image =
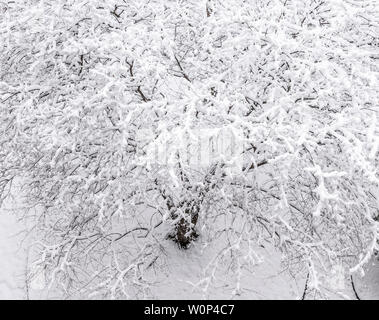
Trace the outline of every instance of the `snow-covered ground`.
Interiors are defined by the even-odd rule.
[[[379,300],[379,264],[377,260],[373,260],[365,269],[365,276],[362,278],[357,277],[354,279],[357,292],[361,300]]]
[[[156,285],[152,287],[152,295],[158,299],[200,299],[204,297],[214,299],[295,299],[301,297],[304,286],[303,281],[297,282],[286,273],[281,271],[278,257],[273,257],[268,261],[254,267],[254,273],[247,272],[242,275],[239,295],[231,296],[230,293],[236,285],[231,278],[225,277],[224,281],[211,285],[205,297],[201,286],[197,287],[195,285],[206,265],[207,261],[204,257],[207,252],[202,253],[198,248],[188,251],[181,251],[169,244],[166,264],[168,268],[165,273],[160,273],[155,280]],[[0,210],[0,299],[24,299],[29,298],[36,299],[45,298],[46,294],[38,290],[32,285],[26,286],[27,281],[28,257],[27,243],[22,241],[24,234],[20,232],[25,228],[21,222],[16,219],[14,213],[6,210]],[[366,268],[366,274],[362,279],[358,274],[353,277],[357,293],[362,300],[369,299],[379,300],[379,263],[372,261]],[[355,299],[354,293],[351,286],[347,285],[343,291],[346,296]],[[172,254],[175,249],[175,258]],[[57,298],[49,295],[50,298]]]
[[[299,283],[287,273],[281,271],[279,254],[273,254],[273,250],[262,249],[261,254],[267,257],[264,262],[253,265],[250,271],[243,268],[239,282],[235,270],[226,269],[218,270],[221,275],[216,273],[214,279],[204,276],[205,272],[210,264],[210,258],[215,256],[215,248],[213,247],[203,251],[195,246],[188,250],[178,250],[175,244],[168,243],[166,262],[167,270],[164,274],[158,275],[158,283],[153,289],[153,295],[160,299],[259,299],[295,299],[301,295],[304,285],[303,281]],[[208,277],[209,275],[213,272],[208,272]]]
[[[215,243],[204,248],[197,240],[189,250],[179,250],[174,242],[168,240],[162,242],[164,256],[159,266],[154,265],[148,277],[153,284],[149,289],[149,296],[156,299],[298,299],[302,297],[306,280],[298,274],[294,277],[281,266],[279,253],[269,246],[259,249],[260,262],[251,266],[250,270],[243,269],[237,282],[235,271],[221,270],[222,276],[216,275],[217,281],[204,282],[211,259],[220,250]],[[56,299],[63,298],[55,294],[53,290],[46,291],[44,277],[41,272],[32,278],[29,273],[33,259],[32,241],[34,232],[25,232],[31,229],[20,215],[21,210],[18,206],[22,203],[21,191],[15,182],[13,194],[18,197],[10,197],[5,201],[0,209],[0,299]],[[353,279],[356,292],[362,300],[370,299],[379,300],[379,263],[378,259],[373,259],[365,268],[365,276],[355,274]],[[350,281],[339,281],[332,270],[326,278],[330,288],[334,287],[331,298],[342,299],[340,298],[357,299]],[[74,298],[84,299],[88,297],[79,296]]]
[[[25,248],[21,246],[20,236],[21,226],[17,221],[15,216],[3,210],[0,214],[0,299],[22,299],[26,298],[25,281],[26,277],[27,255]]]

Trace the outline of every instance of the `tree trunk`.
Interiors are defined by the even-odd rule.
[[[192,200],[183,204],[182,208],[184,208],[185,217],[182,217],[176,225],[174,232],[171,236],[178,244],[182,248],[187,249],[192,241],[196,239],[198,235],[195,229],[198,219],[200,208],[199,204],[196,200]]]

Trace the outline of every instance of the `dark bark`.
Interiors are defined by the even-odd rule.
[[[195,228],[198,220],[200,208],[199,204],[194,200],[190,202],[184,204],[184,213],[185,217],[182,217],[176,225],[175,228],[174,233],[171,237],[177,242],[180,247],[185,249],[189,247],[190,243],[198,237],[198,235]]]
[[[167,205],[172,220],[177,221],[172,232],[167,237],[175,241],[182,249],[187,249],[193,241],[197,239],[199,235],[196,230],[196,226],[198,221],[201,208],[203,202],[209,192],[216,187],[217,183],[212,179],[214,176],[218,167],[222,168],[224,164],[219,165],[214,165],[205,177],[204,182],[204,187],[193,190],[190,185],[186,186],[187,191],[193,191],[187,194],[187,200],[182,200],[179,204],[175,204],[171,196],[166,194],[166,190],[159,188],[160,192]],[[182,181],[186,185],[189,181],[187,177],[179,165]],[[158,180],[154,182],[158,187]]]

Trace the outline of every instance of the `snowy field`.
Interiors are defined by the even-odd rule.
[[[228,287],[233,287],[233,283],[226,281],[218,283],[210,292],[208,296],[204,296],[202,291],[197,289],[193,286],[199,278],[205,266],[206,259],[195,250],[188,252],[184,251],[177,254],[176,248],[172,248],[171,257],[168,262],[169,268],[166,272],[158,275],[155,279],[156,283],[152,288],[153,297],[157,299],[201,299],[205,298],[220,299],[299,299],[303,293],[305,279],[298,283],[281,269],[279,260],[267,261],[250,273],[246,274],[243,279],[241,289],[241,295],[230,296],[230,291]],[[0,299],[58,299],[62,297],[53,294],[44,287],[44,278],[28,282],[27,272],[30,259],[28,255],[28,244],[22,241],[24,234],[20,231],[25,230],[25,226],[16,219],[15,215],[2,209],[0,216]],[[362,277],[355,276],[355,288],[361,300],[379,300],[379,263],[374,260],[365,267],[366,274]],[[340,294],[335,294],[334,299],[357,299],[350,283],[346,282],[342,287]]]
[[[0,217],[0,295],[0,299],[26,299],[26,293],[25,286],[27,263],[27,254],[21,244],[19,233],[21,229],[15,217],[5,212],[1,212]]]

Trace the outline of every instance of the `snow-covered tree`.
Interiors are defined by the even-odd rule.
[[[321,0],[257,0],[203,1],[193,0],[21,1],[0,2],[0,200],[8,195],[15,180],[22,181],[25,198],[25,218],[34,218],[40,254],[34,270],[44,270],[51,284],[61,286],[68,295],[77,292],[115,298],[150,296],[147,275],[153,265],[161,262],[165,243],[175,240],[179,249],[191,249],[192,245],[217,246],[217,251],[199,284],[206,289],[224,265],[232,261],[237,275],[259,259],[257,249],[270,243],[282,253],[283,265],[309,275],[308,287],[323,296],[322,274],[334,266],[342,266],[347,275],[360,270],[377,249],[378,233],[379,134],[378,117],[378,13],[375,1]]]

